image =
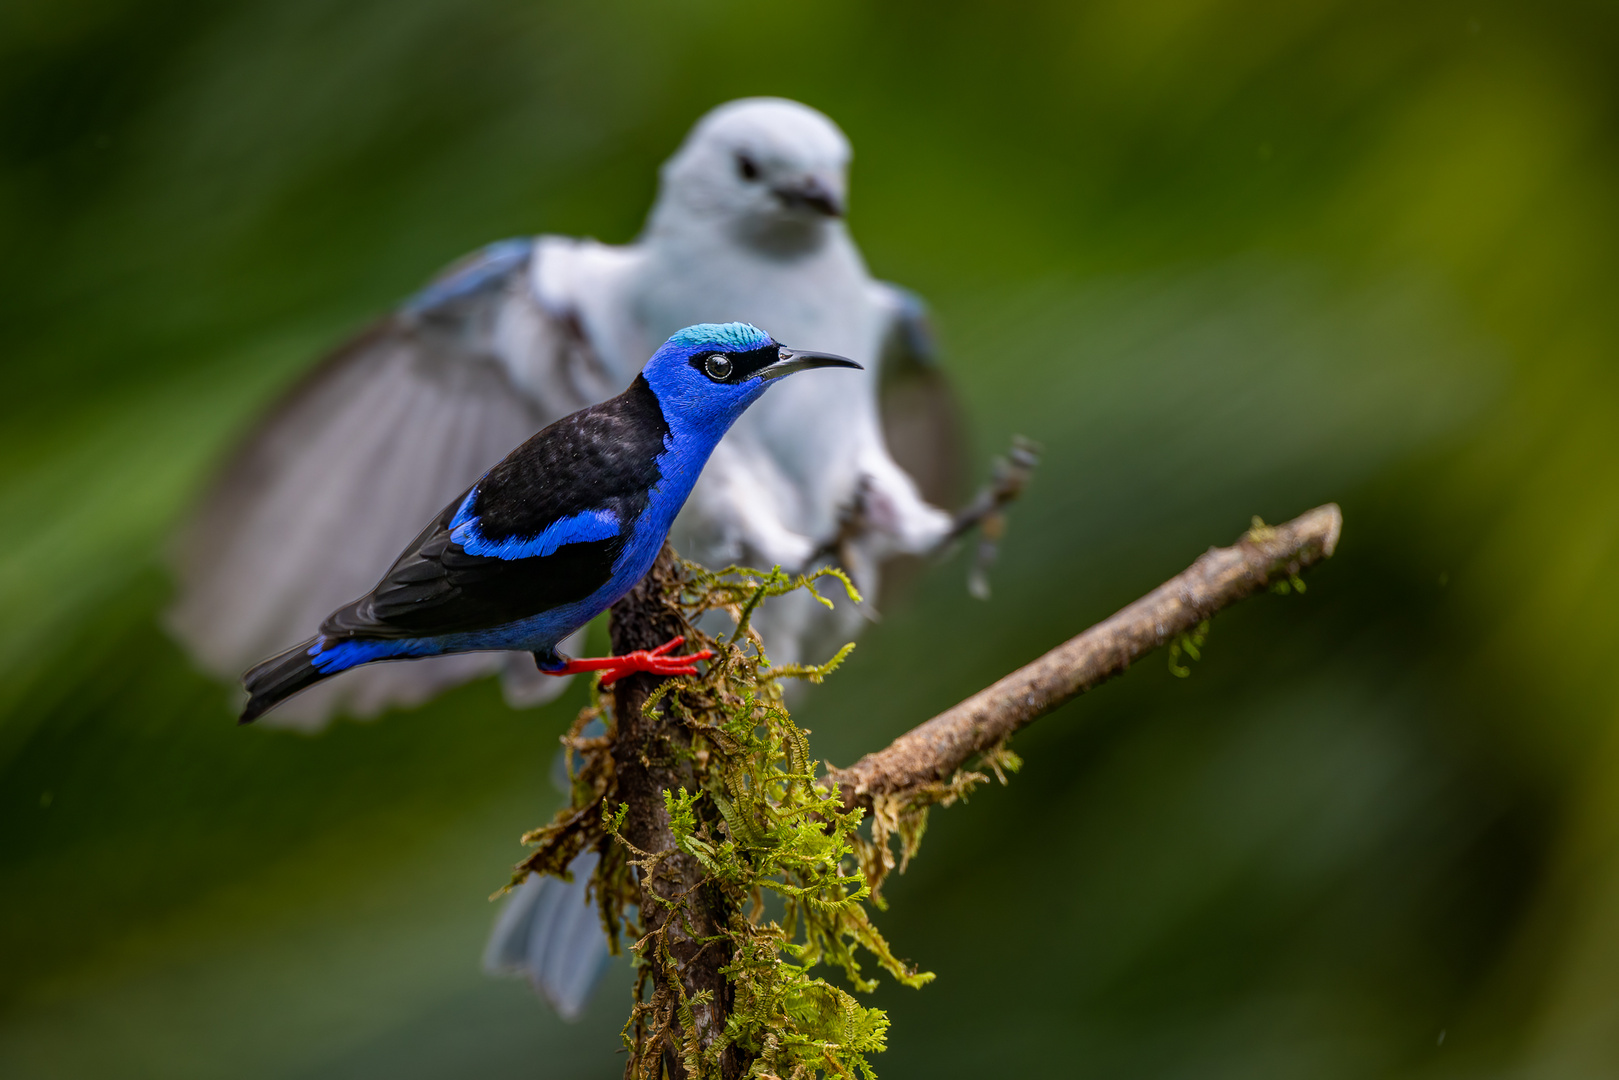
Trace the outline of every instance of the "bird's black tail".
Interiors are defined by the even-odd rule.
[[[252,722],[265,712],[289,697],[330,676],[317,668],[309,652],[316,639],[310,639],[256,665],[244,675],[243,682],[250,695],[238,722],[243,725]]]

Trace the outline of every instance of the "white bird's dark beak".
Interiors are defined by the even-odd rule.
[[[773,193],[788,209],[807,209],[824,216],[835,218],[842,216],[843,208],[837,195],[819,178],[809,177],[792,183],[785,183],[772,188]]]
[[[779,347],[778,360],[758,370],[757,377],[767,381],[783,377],[804,370],[828,367],[838,367],[864,370],[863,366],[847,358],[833,354],[793,350],[785,347]]]

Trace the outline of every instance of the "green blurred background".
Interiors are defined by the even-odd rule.
[[[892,884],[884,926],[899,951],[940,975],[926,990],[877,992],[895,1020],[883,1076],[1600,1077],[1619,1075],[1619,760],[1612,632],[1619,547],[1619,13],[1600,3],[1212,2],[783,4],[253,0],[231,3],[15,0],[0,10],[0,521],[0,1074],[9,1077],[612,1077],[629,986],[621,964],[580,1024],[562,1025],[521,984],[486,981],[477,960],[519,833],[551,812],[548,762],[581,691],[540,712],[510,713],[486,682],[418,710],[309,737],[232,726],[222,690],[195,674],[154,623],[169,589],[158,555],[163,538],[234,431],[331,342],[479,243],[542,230],[629,240],[651,202],[656,168],[703,109],[738,95],[783,93],[828,111],[857,147],[851,224],[875,271],[930,298],[982,461],[1015,430],[1045,443],[1048,459],[1014,518],[991,603],[966,598],[961,561],[933,568],[800,712],[820,755],[843,763],[1092,622],[1248,526],[1337,499],[1348,520],[1342,547],[1299,597],[1262,596],[1219,618],[1191,679],[1173,679],[1159,656],[1020,736],[1024,773],[935,818],[919,863]]]

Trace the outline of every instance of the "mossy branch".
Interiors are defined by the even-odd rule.
[[[677,679],[632,674],[604,694],[598,686],[564,741],[573,782],[569,806],[523,839],[536,849],[517,869],[514,884],[533,872],[563,875],[576,854],[590,847],[602,855],[591,883],[611,944],[627,931],[639,977],[626,1029],[627,1078],[874,1077],[868,1057],[884,1049],[888,1017],[815,974],[818,965],[839,970],[856,993],[873,989],[856,956],[860,949],[903,985],[920,986],[932,978],[896,957],[867,915],[866,903],[882,907],[881,884],[917,851],[931,806],[955,803],[992,776],[1003,782],[1021,764],[1006,742],[1021,727],[1163,645],[1173,646],[1172,672],[1181,652],[1195,660],[1212,613],[1265,587],[1302,591],[1301,570],[1332,554],[1342,525],[1338,507],[1329,504],[1278,527],[1256,525],[1232,548],[1212,549],[1185,572],[1105,621],[857,763],[819,778],[807,737],[782,706],[781,678],[818,682],[842,663],[852,645],[821,665],[771,665],[750,619],[761,602],[835,576],[859,602],[849,579],[832,569],[801,577],[734,567],[717,574],[677,560],[667,546],[649,575],[612,612],[614,652],[651,647],[678,634],[716,654],[703,675]],[[735,629],[722,638],[701,628],[713,611],[729,614]]]
[[[997,752],[1013,733],[1080,694],[1123,672],[1139,657],[1166,644],[1196,641],[1200,626],[1222,608],[1273,585],[1303,588],[1298,573],[1333,554],[1343,526],[1339,506],[1328,503],[1279,526],[1268,526],[1259,521],[1230,548],[1211,548],[1187,569],[1126,608],[900,737],[885,749],[867,755],[848,768],[831,770],[822,782],[840,790],[844,807],[890,808],[897,803],[931,802],[961,788],[955,774],[975,760]]]
[[[872,887],[860,871],[862,810],[845,811],[834,792],[820,783],[806,733],[793,724],[783,704],[781,682],[790,677],[818,683],[845,659],[849,645],[821,665],[771,665],[750,620],[768,598],[803,589],[830,606],[814,589],[819,578],[837,578],[855,602],[860,599],[846,575],[831,568],[800,576],[735,567],[716,573],[679,561],[666,546],[648,576],[614,609],[610,625],[615,653],[648,647],[678,633],[715,656],[702,675],[673,679],[633,674],[604,692],[599,684],[563,742],[572,783],[570,803],[547,825],[523,837],[536,849],[517,867],[514,884],[533,872],[563,875],[577,853],[592,848],[601,855],[591,882],[612,947],[626,934],[638,974],[635,1001],[624,1031],[629,1077],[705,1078],[874,1076],[867,1057],[883,1050],[887,1017],[821,977],[817,967],[836,969],[854,991],[871,991],[876,983],[862,973],[861,949],[899,983],[918,987],[933,977],[898,959],[866,914]],[[716,637],[709,614],[724,612],[735,629]]]

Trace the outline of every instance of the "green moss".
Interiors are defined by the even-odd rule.
[[[928,804],[956,799],[985,776],[969,773],[902,805],[885,805],[875,817],[871,840],[859,835],[863,810],[845,811],[838,796],[820,783],[806,732],[795,726],[782,702],[781,681],[789,677],[819,682],[838,667],[854,646],[846,646],[824,665],[771,665],[750,625],[751,614],[768,598],[804,588],[831,606],[815,589],[818,578],[836,577],[858,603],[854,587],[838,570],[823,570],[807,577],[734,568],[716,574],[687,563],[673,601],[691,624],[693,645],[716,652],[704,675],[666,682],[646,701],[645,711],[689,730],[697,790],[665,791],[665,805],[676,846],[703,866],[705,890],[717,890],[731,916],[724,932],[732,959],[725,969],[735,997],[722,1040],[699,1050],[691,1009],[660,933],[645,933],[638,919],[635,869],[648,872],[670,853],[640,852],[621,833],[628,807],[616,798],[611,751],[614,722],[611,704],[596,690],[564,740],[573,781],[571,801],[552,822],[523,838],[536,849],[516,870],[514,884],[532,871],[562,875],[577,853],[592,846],[603,854],[592,884],[614,952],[628,932],[640,978],[624,1037],[636,1076],[658,1070],[657,1060],[633,1061],[639,1050],[674,1035],[690,1075],[714,1076],[721,1049],[733,1044],[753,1055],[753,1077],[875,1076],[868,1057],[884,1049],[889,1017],[853,996],[876,988],[861,962],[874,962],[903,985],[918,987],[934,978],[897,958],[868,916],[874,886],[894,863],[887,837],[897,831],[907,860],[920,840]],[[701,615],[717,610],[729,613],[737,629],[721,640],[696,629]],[[653,973],[661,968],[676,995],[655,993]],[[607,735],[586,738],[587,725],[599,718],[607,724]],[[996,772],[1016,761],[1004,751],[991,757]],[[847,990],[821,977],[829,968],[840,974]]]
[[[1188,678],[1192,671],[1189,666],[1179,663],[1183,653],[1191,660],[1196,661],[1201,659],[1201,649],[1205,643],[1211,623],[1205,619],[1194,629],[1188,633],[1179,633],[1170,644],[1168,652],[1168,669],[1177,678]]]
[[[948,807],[958,801],[965,801],[974,789],[989,781],[991,773],[1003,785],[1007,783],[1007,776],[1021,769],[1022,759],[1002,741],[985,751],[970,767],[959,769],[947,780],[921,785],[899,794],[873,796],[869,838],[855,834],[854,845],[864,874],[872,889],[872,903],[884,911],[887,906],[881,895],[881,886],[887,875],[896,869],[903,873],[918,850],[927,825],[929,810],[934,806]],[[897,861],[891,840],[898,838],[900,847]]]

